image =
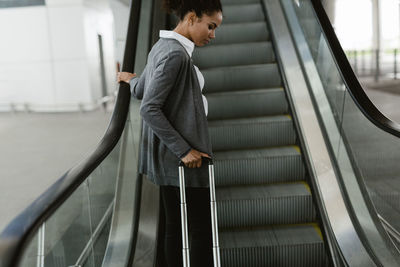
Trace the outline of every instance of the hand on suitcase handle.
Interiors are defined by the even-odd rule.
[[[210,160],[212,163],[212,160],[210,156],[208,154],[192,149],[185,157],[181,159],[179,165],[181,166],[185,166],[191,168],[197,168],[201,167],[203,157],[204,158]]]

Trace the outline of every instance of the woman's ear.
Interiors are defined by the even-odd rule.
[[[196,15],[194,11],[192,11],[188,13],[187,18],[188,24],[191,26],[193,26],[195,21],[196,21],[197,16]]]

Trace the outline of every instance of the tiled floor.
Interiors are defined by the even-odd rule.
[[[382,113],[392,120],[400,123],[400,80],[389,79],[381,81],[377,84],[370,78],[364,78],[359,80],[364,86],[369,97],[375,104],[377,108],[381,110]]]
[[[28,113],[0,113],[0,228],[0,232],[6,225],[13,218],[70,168],[86,157],[94,149],[106,130],[111,114],[98,109],[98,111],[83,113],[56,113],[52,114]]]

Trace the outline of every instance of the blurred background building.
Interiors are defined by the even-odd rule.
[[[2,41],[0,45],[0,111],[24,111],[47,112],[84,111],[93,110],[111,99],[116,89],[115,78],[117,62],[121,62],[127,25],[129,0],[8,0],[0,2],[0,33]],[[345,51],[356,73],[368,87],[375,88],[381,87],[378,83],[383,83],[386,90],[393,91],[393,82],[397,85],[396,81],[399,76],[400,18],[400,4],[398,0],[323,0],[327,12]],[[356,10],[357,19],[354,18]]]
[[[0,34],[2,41],[0,45],[0,111],[26,111],[43,112],[92,110],[111,96],[116,89],[115,80],[116,62],[121,61],[126,28],[121,25],[126,24],[128,9],[125,2],[102,0],[15,0],[11,1],[0,1]]]

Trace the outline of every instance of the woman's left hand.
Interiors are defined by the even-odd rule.
[[[137,76],[136,73],[122,72],[117,72],[117,82],[120,83],[121,81],[124,82],[129,83],[131,79]]]

